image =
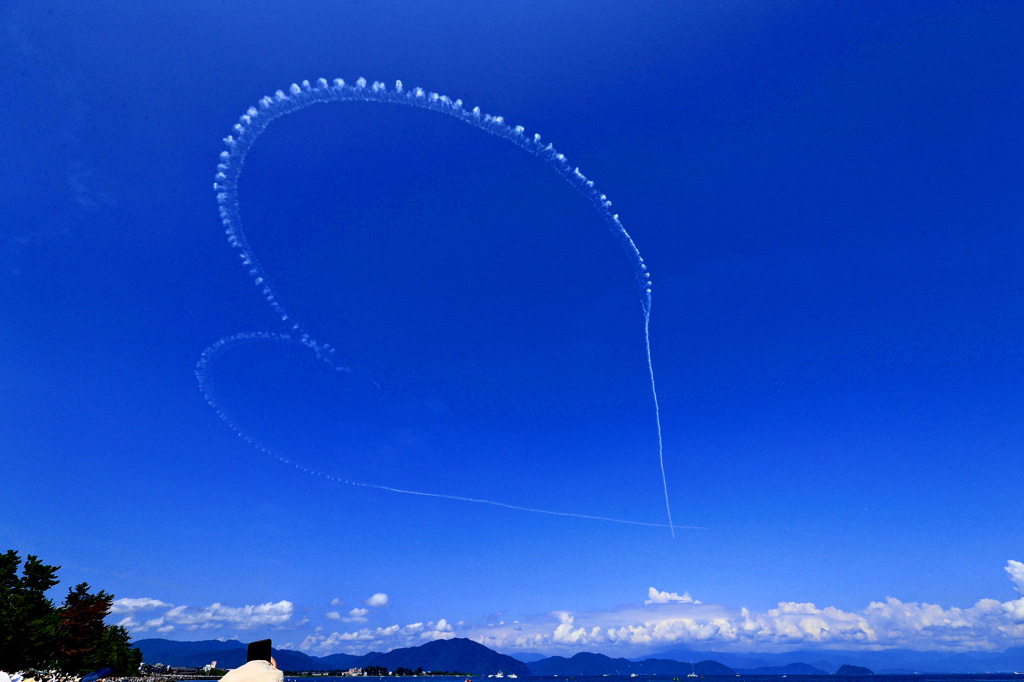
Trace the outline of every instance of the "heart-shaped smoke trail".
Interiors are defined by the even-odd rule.
[[[339,78],[330,83],[322,78],[313,83],[292,84],[287,93],[280,90],[273,95],[264,97],[241,116],[231,135],[225,138],[226,150],[221,153],[214,184],[221,218],[229,244],[234,247],[257,288],[288,330],[284,333],[259,332],[233,335],[220,340],[205,350],[195,370],[203,395],[214,410],[239,436],[259,450],[307,473],[351,485],[407,494],[474,502],[530,512],[639,525],[667,527],[674,533],[665,474],[660,415],[650,349],[651,282],[648,270],[635,244],[611,208],[611,203],[578,168],[570,166],[565,156],[541,141],[540,135],[527,135],[522,126],[508,126],[502,117],[485,114],[477,107],[466,109],[461,101],[417,88],[406,89],[399,80],[392,89],[379,82],[369,84],[362,77],[351,86]],[[316,104],[336,102],[373,102],[422,108],[445,114],[508,141],[545,162],[589,200],[607,223],[632,264],[640,288],[647,361],[658,441],[658,457],[668,520],[667,524],[653,523],[531,508],[489,500],[410,490],[347,480],[312,470],[294,462],[265,446],[238,426],[218,401],[211,377],[211,369],[217,358],[228,349],[242,343],[274,341],[300,344],[335,372],[348,372],[346,368],[336,362],[334,348],[311,337],[304,327],[285,307],[271,285],[242,228],[238,190],[238,182],[247,154],[262,132],[276,119]]]

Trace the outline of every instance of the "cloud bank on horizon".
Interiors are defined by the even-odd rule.
[[[557,654],[589,649],[625,654],[651,652],[675,646],[732,651],[769,651],[803,647],[866,649],[901,648],[942,651],[1001,650],[1024,640],[1024,563],[1010,559],[1004,568],[1020,597],[1012,601],[984,598],[967,608],[903,601],[889,596],[856,612],[804,602],[780,602],[777,607],[760,613],[694,600],[687,591],[680,594],[650,587],[644,604],[606,611],[582,613],[560,611],[529,619],[474,625],[459,621],[452,624],[446,618],[326,633],[324,625],[312,625],[309,618],[294,619],[296,607],[288,600],[232,608],[218,603],[206,607],[176,606],[154,598],[127,598],[115,600],[111,615],[135,635],[150,632],[162,634],[215,630],[231,632],[265,630],[295,633],[295,641],[280,645],[318,655],[342,652],[355,654],[421,644],[431,640],[465,637],[504,652],[528,651]],[[345,617],[338,611],[328,611],[322,618],[336,622],[365,623],[391,603],[386,593],[376,593],[362,602],[370,608],[353,607]],[[332,607],[344,603],[333,598]]]
[[[286,625],[299,626],[307,623],[308,619],[293,623],[294,605],[287,600],[239,607],[230,607],[217,603],[204,607],[195,607],[184,605],[175,606],[157,599],[144,598],[134,599],[116,599],[112,604],[111,617],[123,616],[116,624],[125,627],[134,634],[152,630],[164,634],[176,631],[191,632],[229,627],[241,630],[250,630],[262,627],[272,627]],[[165,609],[162,614],[154,614],[140,621],[144,612]]]

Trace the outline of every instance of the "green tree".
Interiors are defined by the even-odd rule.
[[[94,650],[91,659],[87,658],[87,668],[93,670],[103,667],[109,667],[114,670],[114,674],[120,676],[137,675],[141,664],[143,656],[140,649],[131,647],[130,640],[130,635],[124,627],[115,625],[107,625],[104,629],[99,644]]]
[[[81,674],[103,667],[112,667],[117,675],[137,675],[142,656],[141,651],[130,646],[130,634],[124,627],[104,624],[113,603],[113,596],[103,591],[91,595],[88,583],[82,583],[70,590],[63,604],[58,610],[45,593],[59,582],[55,574],[60,567],[43,564],[35,555],[28,555],[20,575],[21,558],[15,550],[0,554],[0,670],[20,670],[32,667],[57,667],[66,672]]]
[[[17,670],[50,663],[56,652],[56,629],[58,622],[57,613],[52,602],[44,594],[59,582],[55,573],[60,567],[43,564],[36,555],[28,555],[20,577],[17,570],[22,561],[16,551],[10,550],[0,556],[0,669]]]

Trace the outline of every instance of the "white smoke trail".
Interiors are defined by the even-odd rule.
[[[242,227],[238,193],[238,182],[247,154],[261,133],[276,119],[318,103],[351,102],[374,102],[419,107],[445,114],[510,142],[547,163],[591,202],[606,221],[630,260],[641,291],[646,355],[655,415],[658,444],[658,456],[668,523],[657,524],[523,507],[492,501],[399,489],[335,479],[341,482],[395,492],[488,504],[524,511],[640,525],[668,527],[674,536],[665,470],[661,424],[650,345],[651,282],[649,272],[635,244],[615,213],[611,212],[611,203],[577,167],[570,167],[567,158],[550,144],[543,144],[539,134],[528,136],[522,126],[508,126],[502,117],[483,113],[478,106],[466,111],[461,101],[418,88],[407,90],[399,80],[390,91],[381,81],[369,84],[361,77],[352,86],[337,78],[331,83],[321,77],[314,85],[307,81],[291,85],[287,93],[280,90],[259,100],[258,107],[250,107],[234,126],[233,133],[224,139],[227,149],[221,153],[214,184],[221,218],[229,244],[238,251],[241,262],[268,304],[296,337],[266,333],[238,335],[223,339],[204,351],[196,369],[201,389],[212,407],[238,434],[255,447],[289,464],[293,463],[270,451],[240,429],[217,403],[209,373],[214,359],[228,347],[241,341],[276,340],[293,341],[306,347],[336,371],[349,371],[334,363],[335,349],[312,338],[287,310],[271,286],[262,266],[249,245]]]
[[[662,480],[668,520],[668,524],[674,539],[675,535],[672,520],[667,487],[667,478],[665,473],[661,422],[660,421],[660,408],[657,395],[651,353],[649,325],[650,317],[649,312],[645,312],[644,332],[646,352],[655,416],[658,444],[659,464]]]

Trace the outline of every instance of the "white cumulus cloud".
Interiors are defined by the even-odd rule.
[[[293,604],[289,601],[284,600],[275,603],[271,602],[258,605],[248,605],[240,607],[231,607],[218,603],[203,607],[178,606],[167,611],[165,617],[173,624],[185,627],[190,630],[222,627],[226,625],[241,629],[251,629],[256,627],[282,625],[291,619],[294,609]]]
[[[442,639],[449,639],[455,636],[454,629],[445,618],[436,621],[416,622],[405,625],[394,624],[386,627],[368,628],[344,632],[334,632],[329,635],[317,633],[307,636],[299,646],[300,650],[312,652],[320,655],[339,652],[354,653],[364,653],[370,649],[387,650],[399,647],[415,646],[427,641]]]
[[[368,622],[366,617],[369,612],[369,609],[361,608],[354,608],[349,611],[347,616],[343,620],[346,622]]]
[[[157,599],[151,598],[121,598],[113,601],[110,613],[112,614],[133,613],[140,610],[147,610],[165,607],[171,607],[172,605]]]
[[[1016,589],[1020,594],[1024,595],[1024,563],[1013,560],[1009,560],[1004,570],[1009,574],[1011,580],[1015,585]]]
[[[363,602],[368,606],[375,608],[381,608],[389,605],[389,599],[386,593],[375,593]]]
[[[117,599],[118,608],[112,608],[111,615],[127,614],[117,624],[127,628],[133,633],[141,633],[153,629],[165,633],[178,628],[191,631],[228,627],[244,630],[270,626],[279,627],[289,624],[298,626],[303,623],[290,623],[294,612],[294,604],[285,600],[255,605],[233,607],[218,603],[201,607],[182,605],[175,606],[155,599]],[[162,609],[163,614],[155,614],[141,621],[133,615],[139,611]]]
[[[693,603],[694,601],[688,592],[684,592],[682,596],[674,592],[660,591],[653,587],[650,587],[648,592],[649,598],[643,602],[647,605],[653,604],[678,603]]]

